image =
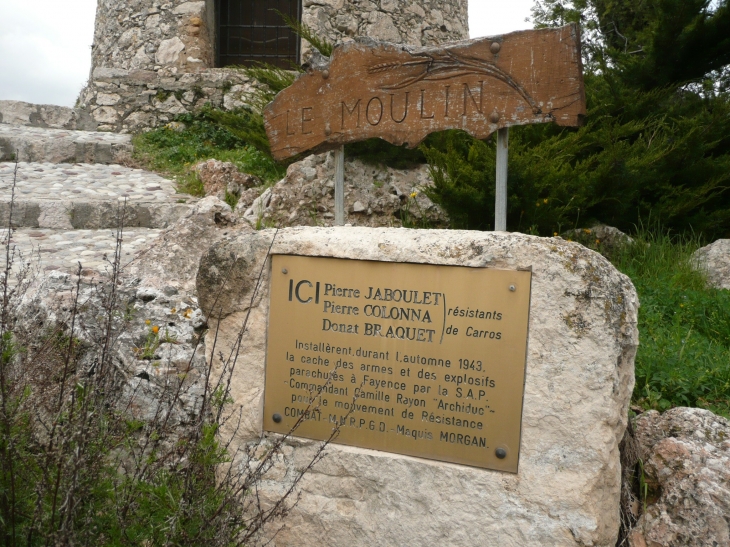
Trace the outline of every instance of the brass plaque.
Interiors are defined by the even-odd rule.
[[[321,440],[328,439],[336,422],[342,426],[337,443],[516,473],[518,468],[532,272],[520,271],[278,255],[272,257],[271,303],[268,330],[263,429],[286,434],[309,406],[311,410],[295,435]]]
[[[281,91],[265,111],[265,125],[274,158],[280,160],[311,150],[328,150],[343,144],[379,137],[394,144],[415,147],[430,133],[450,129],[461,129],[482,140],[500,128],[518,125],[554,122],[562,126],[581,126],[586,109],[580,50],[580,34],[577,24],[557,28],[520,31],[501,36],[423,47],[368,41],[347,42],[336,47],[330,59],[315,64],[289,87]]]

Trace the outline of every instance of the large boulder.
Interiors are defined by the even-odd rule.
[[[636,291],[628,278],[617,271],[605,258],[575,243],[516,234],[457,231],[347,228],[293,228],[226,235],[202,258],[197,288],[201,307],[222,320],[211,320],[206,342],[214,372],[235,369],[231,382],[231,396],[242,417],[225,426],[224,436],[234,436],[230,448],[237,450],[261,441],[270,273],[265,261],[268,252],[282,254],[509,269],[532,268],[532,292],[519,473],[511,474],[355,447],[332,444],[325,459],[307,473],[301,483],[301,498],[275,539],[276,546],[319,547],[329,546],[412,547],[427,545],[472,546],[575,546],[614,547],[618,536],[621,480],[619,445],[626,428],[628,407],[634,383],[633,366],[638,340]],[[257,490],[261,500],[275,500],[315,453],[319,443],[295,437],[285,441],[284,468],[278,480],[264,481]]]
[[[696,266],[706,274],[708,282],[711,286],[720,289],[730,289],[730,239],[721,239],[696,251],[693,257]]]
[[[718,547],[730,545],[730,422],[706,410],[694,408],[674,408],[662,414],[652,410],[639,416],[635,427],[642,454],[644,478],[648,493],[647,507],[630,536],[630,547]]]
[[[596,225],[589,228],[575,229],[567,231],[563,235],[566,239],[573,240],[591,247],[592,248],[602,248],[608,250],[614,250],[626,245],[630,245],[634,243],[633,238],[616,228],[608,225]]]
[[[204,320],[193,295],[169,289],[165,292],[139,285],[139,279],[120,277],[115,288],[108,276],[95,277],[82,274],[80,279],[76,275],[53,270],[47,275],[39,277],[27,290],[18,311],[19,320],[15,332],[28,339],[42,340],[58,330],[70,335],[70,326],[74,325],[73,335],[80,348],[78,360],[81,366],[77,371],[87,370],[90,376],[104,355],[107,366],[113,366],[118,406],[134,418],[150,420],[170,410],[169,427],[192,422],[199,413],[205,386],[205,350],[201,336]],[[180,397],[171,397],[178,388]]]

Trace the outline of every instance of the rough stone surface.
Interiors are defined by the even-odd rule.
[[[356,226],[386,227],[401,226],[445,227],[448,222],[446,214],[426,196],[423,190],[432,184],[427,166],[423,165],[412,169],[395,169],[383,166],[366,164],[357,159],[345,161],[345,198],[346,222]],[[256,192],[243,193],[235,210],[254,226],[296,226],[300,225],[329,226],[334,225],[334,161],[332,153],[311,156],[289,166],[286,177],[259,196]]]
[[[317,35],[326,37],[333,42],[340,42],[352,39],[356,36],[365,36],[380,40],[421,46],[432,45],[469,38],[467,0],[448,1],[438,0],[398,1],[390,0],[361,1],[357,0],[304,0],[302,21],[314,30]],[[305,43],[303,48],[305,56],[309,45]]]
[[[584,243],[587,242],[598,244],[602,244],[606,247],[611,248],[616,248],[622,245],[632,244],[635,240],[615,227],[604,225],[597,225],[590,228],[578,229],[568,231],[563,234],[564,237]]]
[[[221,200],[225,200],[227,193],[240,199],[241,193],[245,190],[261,184],[261,181],[255,176],[239,172],[238,168],[231,162],[224,162],[219,160],[211,159],[195,165],[194,169],[204,186],[205,193],[208,197],[212,195],[217,197]]]
[[[662,414],[652,410],[639,416],[636,422],[636,435],[641,447],[645,478],[651,499],[646,511],[640,518],[630,537],[631,547],[725,547],[730,545],[730,422],[706,410],[693,408],[674,408]]]
[[[180,55],[185,49],[185,44],[176,36],[167,40],[163,40],[160,44],[155,56],[155,60],[157,64],[172,65],[176,63]]]
[[[204,390],[206,365],[203,333],[207,323],[194,294],[195,278],[199,257],[210,244],[229,232],[235,223],[228,206],[212,196],[200,201],[189,213],[169,230],[125,230],[121,244],[120,281],[117,287],[118,303],[111,343],[112,360],[119,377],[121,407],[138,419],[149,420],[160,410],[165,411],[178,383],[182,381],[181,396],[173,409],[170,426],[185,425],[198,410]],[[69,324],[75,288],[80,280],[79,302],[83,304],[78,311],[76,337],[93,345],[103,339],[104,299],[108,293],[111,265],[109,261],[114,255],[117,234],[112,231],[73,231],[64,233],[37,230],[14,232],[11,247],[22,253],[22,260],[31,263],[38,276],[25,296],[21,315],[26,326]],[[81,279],[75,275],[78,261],[82,262]]]
[[[187,212],[196,199],[176,192],[174,182],[144,170],[123,167],[119,165],[31,163],[19,163],[12,224],[17,227],[60,229],[88,229],[113,228],[117,226],[120,208],[126,200],[125,227],[163,228],[168,227]],[[7,225],[9,215],[15,163],[0,163],[0,224]]]
[[[633,363],[638,342],[636,293],[629,279],[614,269],[606,259],[573,242],[514,234],[457,231],[345,228],[290,228],[277,232],[272,253],[501,268],[534,268],[520,466],[517,476],[358,448],[332,445],[326,458],[302,479],[302,498],[287,521],[287,528],[275,536],[275,546],[399,546],[448,545],[452,547],[495,545],[508,547],[539,546],[576,546],[614,547],[618,533],[620,484],[619,443],[626,427],[628,406],[634,382]],[[265,267],[261,292],[250,298],[274,233],[273,229],[225,237],[203,256],[196,284],[201,310],[224,318],[219,325],[214,370],[221,371],[218,350],[226,354],[234,343],[243,320],[249,319],[232,387],[233,400],[242,407],[243,422],[234,443],[258,442],[261,425],[269,278]],[[288,470],[279,481],[264,482],[259,494],[272,500],[317,446],[313,441],[291,439],[292,454],[285,458]],[[228,288],[226,302],[216,301],[217,288],[225,281]]]
[[[157,71],[172,67],[180,72],[194,73],[214,66],[215,8],[213,0],[189,2],[178,0],[163,3],[158,0],[138,0],[123,2],[115,0],[103,0],[98,3],[92,61],[92,66],[129,70],[142,70]],[[315,34],[336,42],[358,35],[415,45],[427,45],[468,38],[467,1],[421,0],[414,2],[380,0],[363,2],[359,0],[304,0],[302,20],[314,30]]]
[[[132,153],[131,136],[117,134],[42,128],[0,124],[0,161],[16,160],[23,162],[76,163],[98,163],[107,164],[116,163]]]
[[[205,384],[205,351],[202,343],[200,325],[195,328],[194,313],[198,311],[196,299],[190,293],[156,294],[151,298],[140,298],[145,291],[139,280],[122,276],[116,289],[117,299],[110,342],[111,362],[115,367],[119,393],[117,399],[121,408],[137,419],[150,420],[159,411],[165,412],[179,382],[181,394],[172,409],[169,425],[174,427],[188,423],[199,411]],[[25,294],[20,314],[23,325],[27,328],[37,327],[37,332],[54,325],[69,325],[79,277],[63,271],[52,271],[38,277]],[[94,361],[94,348],[102,348],[104,341],[105,302],[110,288],[109,275],[98,275],[82,270],[78,295],[79,304],[74,336],[90,348],[89,367]]]
[[[240,71],[227,69],[208,69],[197,72],[181,72],[174,68],[159,65],[159,70],[126,69],[100,67],[94,69],[89,84],[81,91],[79,113],[85,113],[83,128],[109,132],[132,133],[148,128],[171,123],[177,114],[195,110],[208,103],[218,108],[234,109],[246,105],[246,98],[256,85]]]
[[[201,200],[183,217],[173,225],[162,231],[152,244],[146,247],[128,269],[129,275],[140,278],[146,286],[161,290],[170,287],[189,294],[194,294],[196,276],[201,256],[217,241],[237,230],[247,232],[253,231],[246,223],[239,223],[228,205],[214,196],[210,196]]]
[[[161,65],[192,73],[213,66],[213,36],[208,22],[214,16],[212,2],[185,2],[178,0],[163,2],[156,0],[133,0],[129,1],[101,0],[97,6],[94,45],[92,52],[92,66],[129,70],[159,70]],[[210,10],[206,10],[206,3],[210,5]]]
[[[721,239],[696,251],[693,257],[695,263],[697,267],[706,273],[708,282],[711,286],[721,289],[730,289],[730,239]]]
[[[60,129],[73,130],[77,128],[77,119],[78,113],[72,108],[53,105],[40,105],[20,101],[0,100],[0,123],[5,124]]]

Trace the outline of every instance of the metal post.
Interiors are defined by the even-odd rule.
[[[498,130],[497,141],[496,164],[496,184],[495,207],[495,231],[507,231],[507,190],[508,168],[508,152],[509,128],[503,128]]]
[[[341,148],[335,150],[334,156],[335,166],[335,226],[343,226],[345,222],[344,191],[344,146],[339,147]]]

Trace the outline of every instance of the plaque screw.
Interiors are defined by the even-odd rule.
[[[499,53],[501,49],[501,44],[498,42],[493,42],[490,47],[490,51],[495,55]]]
[[[329,71],[330,70],[324,70],[322,73],[322,75],[324,79],[328,79],[330,74]]]
[[[272,418],[275,423],[279,423],[282,421],[282,417],[280,414],[276,413],[275,413]]]
[[[507,451],[503,448],[498,448],[498,449],[494,451],[494,452],[501,461],[507,457]]]
[[[498,123],[500,119],[500,114],[497,112],[495,111],[491,113],[489,117],[490,122],[494,124]]]
[[[510,285],[509,289],[511,292],[515,292],[516,290],[516,289],[515,285]]]
[[[287,273],[288,275],[288,270],[285,268],[283,268],[282,271],[282,273],[286,275]]]
[[[328,122],[325,126],[325,134],[326,136],[330,136],[332,131],[329,123]]]

